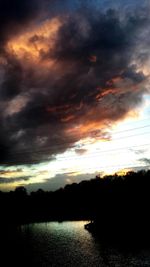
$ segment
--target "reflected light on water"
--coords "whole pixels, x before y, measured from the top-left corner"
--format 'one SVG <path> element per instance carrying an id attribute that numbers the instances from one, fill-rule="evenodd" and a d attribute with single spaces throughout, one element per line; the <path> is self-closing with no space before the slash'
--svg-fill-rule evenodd
<path id="1" fill-rule="evenodd" d="M 137 251 L 122 250 L 104 243 L 99 239 L 93 236 L 83 227 L 88 221 L 75 221 L 71 222 L 62 222 L 38 223 L 26 225 L 20 227 L 14 231 L 11 228 L 6 245 L 6 251 L 7 257 L 5 257 L 5 261 L 11 259 L 11 266 L 16 266 L 57 267 L 66 267 L 64 266 L 73 267 L 79 266 L 82 267 L 132 267 L 150 267 L 150 249 L 145 249 Z M 7 264 L 4 266 L 10 266 Z"/>

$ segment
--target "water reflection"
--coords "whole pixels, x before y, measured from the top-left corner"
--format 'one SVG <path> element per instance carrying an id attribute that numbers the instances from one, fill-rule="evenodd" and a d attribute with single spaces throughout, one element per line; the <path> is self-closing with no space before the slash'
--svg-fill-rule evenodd
<path id="1" fill-rule="evenodd" d="M 87 222 L 67 222 L 59 223 L 55 222 L 57 223 L 37 224 L 22 227 L 22 229 L 25 237 L 26 233 L 30 232 L 30 243 L 32 243 L 32 254 L 34 258 L 34 263 L 37 264 L 41 263 L 41 266 L 76 266 L 80 263 L 80 266 L 104 266 L 98 250 L 96 249 L 94 240 L 92 236 L 84 229 L 84 224 Z M 35 255 L 41 255 L 39 256 Z"/>
<path id="2" fill-rule="evenodd" d="M 80 222 L 65 222 L 59 223 L 55 222 L 34 224 L 26 225 L 16 229 L 13 233 L 11 239 L 9 237 L 9 244 L 7 244 L 6 254 L 10 256 L 11 254 L 11 263 L 15 264 L 15 266 L 57 267 L 62 266 L 75 267 L 79 265 L 81 267 L 91 266 L 100 267 L 146 267 L 150 266 L 150 250 L 146 249 L 137 251 L 124 250 L 112 247 L 100 242 L 100 240 L 92 236 L 88 231 L 84 229 L 84 225 L 86 222 L 82 221 Z M 7 264 L 2 266 L 8 266 Z"/>

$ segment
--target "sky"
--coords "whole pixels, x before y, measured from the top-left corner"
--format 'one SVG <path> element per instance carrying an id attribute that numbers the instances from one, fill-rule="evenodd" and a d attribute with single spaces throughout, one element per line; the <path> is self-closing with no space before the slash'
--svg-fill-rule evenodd
<path id="1" fill-rule="evenodd" d="M 149 86 L 150 78 L 150 0 L 136 0 L 129 1 L 119 0 L 114 1 L 102 0 L 42 0 L 21 0 L 1 0 L 0 5 L 0 156 L 0 190 L 5 191 L 13 190 L 18 186 L 25 186 L 30 192 L 39 188 L 46 190 L 55 190 L 67 184 L 93 178 L 97 175 L 103 176 L 108 174 L 121 173 L 131 170 L 150 169 L 150 90 Z"/>

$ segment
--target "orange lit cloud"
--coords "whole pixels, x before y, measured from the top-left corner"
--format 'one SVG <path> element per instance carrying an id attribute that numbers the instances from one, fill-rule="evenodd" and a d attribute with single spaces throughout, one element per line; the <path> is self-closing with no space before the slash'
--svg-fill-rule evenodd
<path id="1" fill-rule="evenodd" d="M 58 17 L 53 19 L 47 20 L 40 24 L 41 25 L 32 26 L 30 30 L 29 28 L 27 31 L 23 32 L 14 38 L 10 39 L 7 44 L 7 48 L 6 48 L 9 53 L 13 53 L 17 58 L 21 60 L 23 59 L 32 62 L 33 60 L 36 64 L 37 63 L 42 60 L 41 59 L 41 55 L 42 53 L 46 53 L 51 49 L 52 49 L 55 43 L 55 38 L 58 31 L 61 25 L 61 22 Z"/>
<path id="2" fill-rule="evenodd" d="M 3 164 L 7 162 L 11 164 L 31 164 L 52 160 L 57 154 L 61 153 L 74 146 L 78 142 L 86 138 L 98 140 L 109 140 L 109 130 L 114 124 L 128 116 L 134 116 L 142 102 L 144 94 L 148 92 L 148 78 L 140 68 L 140 63 L 141 53 L 144 49 L 139 46 L 139 39 L 145 34 L 144 30 L 149 24 L 149 18 L 145 15 L 145 25 L 141 24 L 140 18 L 133 12 L 132 16 L 138 20 L 137 24 L 131 26 L 130 16 L 125 16 L 125 23 L 123 23 L 118 13 L 108 11 L 93 13 L 95 16 L 89 16 L 89 12 L 82 13 L 79 9 L 76 13 L 68 14 L 59 12 L 41 19 L 40 15 L 28 23 L 28 18 L 16 33 L 9 34 L 2 45 L 0 60 L 0 119 L 1 123 L 0 144 L 0 162 Z M 136 36 L 136 32 L 142 32 L 142 36 Z M 141 45 L 144 45 L 142 40 Z"/>
<path id="3" fill-rule="evenodd" d="M 74 119 L 76 117 L 74 115 L 70 115 L 70 116 L 62 118 L 61 121 L 64 122 L 68 122 Z"/>

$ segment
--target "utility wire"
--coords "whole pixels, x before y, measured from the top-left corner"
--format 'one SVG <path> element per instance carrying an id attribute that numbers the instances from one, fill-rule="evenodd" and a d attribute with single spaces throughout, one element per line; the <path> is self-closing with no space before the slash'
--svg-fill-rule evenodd
<path id="1" fill-rule="evenodd" d="M 138 148 L 146 146 L 146 147 L 150 146 L 150 143 L 147 144 L 139 145 L 132 146 L 131 148 L 131 146 L 118 148 L 116 149 L 104 150 L 100 150 L 96 152 L 92 153 L 87 153 L 86 155 L 82 155 L 77 157 L 78 156 L 64 156 L 57 158 L 58 162 L 60 160 L 69 159 L 67 160 L 72 159 L 87 158 L 89 158 L 95 156 L 100 155 L 104 153 L 107 153 L 114 152 L 110 154 L 112 154 L 116 152 L 117 151 L 123 151 L 127 149 L 127 150 L 131 149 L 129 150 L 136 148 Z"/>
<path id="2" fill-rule="evenodd" d="M 68 156 L 63 156 L 58 159 L 54 157 L 55 158 L 51 157 L 50 157 L 46 159 L 41 160 L 41 162 L 40 161 L 40 159 L 33 159 L 33 163 L 32 160 L 25 158 L 27 159 L 22 159 L 20 158 L 20 165 L 23 165 L 25 165 L 23 164 L 26 163 L 30 163 L 31 165 L 37 163 L 41 163 L 48 162 L 53 160 L 62 160 L 66 159 L 69 160 L 70 158 L 73 159 L 77 159 L 80 157 L 73 156 L 69 157 L 71 156 L 66 157 Z M 115 149 L 107 150 L 103 150 L 89 154 L 87 156 L 83 156 L 82 154 L 82 158 L 87 158 L 89 156 L 90 157 L 95 155 L 99 155 L 103 153 L 107 153 L 119 151 L 127 149 L 137 148 L 140 147 L 149 146 L 150 144 L 150 143 L 148 143 L 146 144 L 127 147 L 123 147 Z M 0 164 L 2 165 L 6 164 L 6 165 L 14 162 L 17 161 L 19 162 L 19 161 L 18 157 L 17 157 L 13 155 L 12 159 L 10 159 L 10 160 Z M 23 152 L 18 152 L 20 153 L 16 153 L 14 154 L 18 154 L 22 155 L 21 154 L 25 155 L 25 153 Z M 38 152 L 38 154 L 40 153 L 44 154 L 43 152 L 45 151 L 38 151 L 37 153 L 36 151 L 36 155 Z M 29 153 L 33 151 L 31 151 L 26 151 L 26 153 Z M 22 161 L 25 163 L 22 164 L 21 161 Z M 120 139 L 122 139 L 121 137 Z M 35 153 L 34 151 L 33 153 Z"/>
<path id="3" fill-rule="evenodd" d="M 72 143 L 72 147 L 69 148 L 71 148 L 76 147 L 75 142 L 73 146 L 73 142 L 69 141 L 71 142 L 56 143 L 52 145 L 38 149 L 32 150 L 34 149 L 25 149 L 21 151 L 15 151 L 15 154 L 18 154 L 31 153 L 29 152 L 34 153 L 42 153 L 47 151 L 49 152 L 50 150 L 54 150 L 54 148 L 58 148 L 59 147 L 63 149 L 65 149 L 67 144 L 69 145 L 69 144 L 71 145 Z M 122 139 L 138 136 L 145 135 L 150 133 L 150 131 L 142 133 L 140 133 L 132 135 L 129 135 L 123 136 L 109 140 L 108 141 L 108 142 L 115 141 Z M 134 128 L 125 130 L 125 132 L 130 131 L 131 131 L 148 127 L 150 127 L 150 125 L 145 126 L 136 128 Z M 14 154 L 14 152 L 8 152 L 8 155 Z M 119 131 L 121 132 L 116 132 L 115 134 L 123 132 L 124 131 Z"/>

